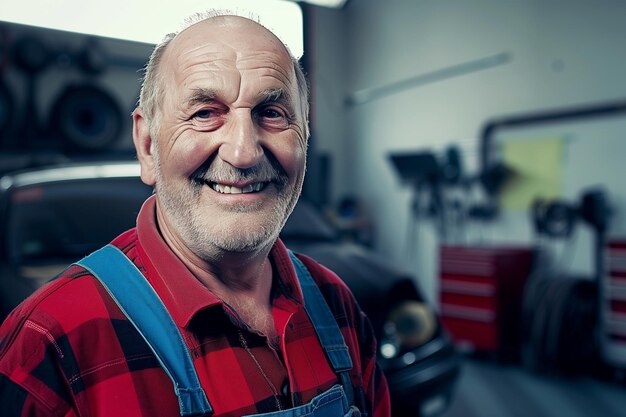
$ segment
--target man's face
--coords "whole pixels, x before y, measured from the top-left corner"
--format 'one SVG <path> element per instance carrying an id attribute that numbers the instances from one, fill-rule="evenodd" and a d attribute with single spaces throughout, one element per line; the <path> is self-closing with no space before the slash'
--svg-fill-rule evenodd
<path id="1" fill-rule="evenodd" d="M 160 70 L 164 77 L 164 95 L 160 110 L 160 127 L 154 151 L 156 158 L 155 173 L 157 200 L 165 219 L 185 245 L 202 259 L 213 259 L 224 251 L 235 252 L 257 251 L 266 249 L 273 243 L 296 202 L 301 190 L 305 168 L 306 143 L 300 98 L 291 61 L 283 45 L 266 30 L 247 20 L 236 18 L 218 18 L 191 26 L 172 41 L 164 55 Z"/>

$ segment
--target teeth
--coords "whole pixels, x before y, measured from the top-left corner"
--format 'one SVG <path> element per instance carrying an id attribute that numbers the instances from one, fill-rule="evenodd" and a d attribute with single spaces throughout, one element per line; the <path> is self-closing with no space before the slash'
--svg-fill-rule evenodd
<path id="1" fill-rule="evenodd" d="M 246 193 L 257 192 L 264 188 L 264 184 L 261 182 L 257 182 L 259 183 L 250 184 L 242 188 L 234 186 L 229 186 L 216 183 L 213 183 L 212 188 L 217 192 L 227 194 L 237 194 Z"/>

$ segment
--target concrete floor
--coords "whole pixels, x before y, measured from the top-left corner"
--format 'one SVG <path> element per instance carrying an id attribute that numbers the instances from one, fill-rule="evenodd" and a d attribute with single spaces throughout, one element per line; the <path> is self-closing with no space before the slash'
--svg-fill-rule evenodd
<path id="1" fill-rule="evenodd" d="M 456 388 L 452 404 L 440 417 L 626 417 L 626 383 L 589 377 L 567 377 L 532 373 L 518 366 L 497 364 L 493 362 L 466 358 Z"/>

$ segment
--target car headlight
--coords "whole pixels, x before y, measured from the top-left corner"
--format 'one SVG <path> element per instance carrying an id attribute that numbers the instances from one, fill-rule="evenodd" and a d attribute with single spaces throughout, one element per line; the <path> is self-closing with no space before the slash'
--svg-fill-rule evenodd
<path id="1" fill-rule="evenodd" d="M 399 354 L 416 348 L 423 344 L 432 338 L 437 328 L 437 323 L 435 315 L 431 308 L 426 304 L 416 301 L 403 301 L 392 309 L 389 314 L 383 330 L 383 336 L 380 345 L 380 354 L 387 359 L 393 358 Z"/>

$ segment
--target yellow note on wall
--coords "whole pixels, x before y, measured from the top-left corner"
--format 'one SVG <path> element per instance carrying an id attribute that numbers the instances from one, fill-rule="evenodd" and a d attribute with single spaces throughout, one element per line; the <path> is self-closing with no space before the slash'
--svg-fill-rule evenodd
<path id="1" fill-rule="evenodd" d="M 501 197 L 501 208 L 512 210 L 528 210 L 535 198 L 552 199 L 559 198 L 562 194 L 562 177 L 564 142 L 562 138 L 539 138 L 535 139 L 512 140 L 502 143 L 502 157 L 505 164 L 514 171 L 514 175 L 503 190 Z"/>

